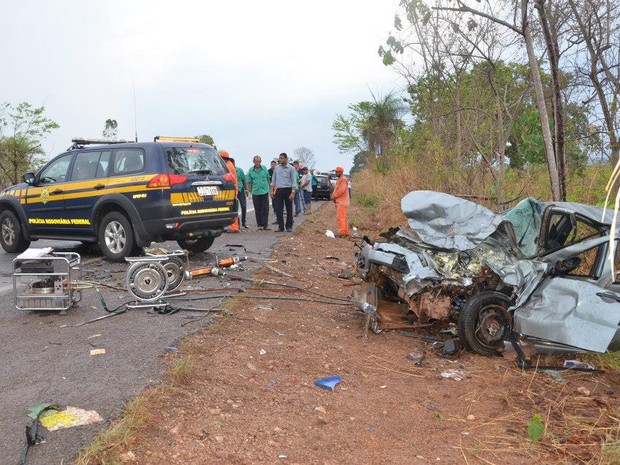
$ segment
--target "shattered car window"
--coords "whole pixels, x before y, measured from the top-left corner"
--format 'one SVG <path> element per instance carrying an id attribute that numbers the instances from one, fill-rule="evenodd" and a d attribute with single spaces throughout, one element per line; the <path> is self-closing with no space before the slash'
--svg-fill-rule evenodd
<path id="1" fill-rule="evenodd" d="M 550 218 L 545 243 L 545 250 L 553 250 L 571 245 L 599 235 L 600 235 L 600 230 L 583 218 L 577 215 L 571 215 L 563 213 L 553 213 Z"/>
<path id="2" fill-rule="evenodd" d="M 542 205 L 533 199 L 527 198 L 518 204 L 504 215 L 504 218 L 512 224 L 515 234 L 517 240 L 517 244 L 524 256 L 532 256 L 536 254 L 539 235 L 542 217 Z"/>

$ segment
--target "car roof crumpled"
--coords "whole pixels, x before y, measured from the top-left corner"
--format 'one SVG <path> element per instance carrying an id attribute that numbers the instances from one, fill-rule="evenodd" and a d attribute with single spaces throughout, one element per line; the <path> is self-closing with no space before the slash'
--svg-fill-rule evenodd
<path id="1" fill-rule="evenodd" d="M 450 250 L 468 250 L 474 248 L 496 231 L 498 227 L 504 220 L 502 216 L 494 213 L 485 207 L 476 203 L 441 192 L 431 191 L 413 191 L 404 196 L 401 200 L 401 207 L 403 214 L 407 217 L 409 226 L 415 231 L 424 243 L 440 248 Z"/>

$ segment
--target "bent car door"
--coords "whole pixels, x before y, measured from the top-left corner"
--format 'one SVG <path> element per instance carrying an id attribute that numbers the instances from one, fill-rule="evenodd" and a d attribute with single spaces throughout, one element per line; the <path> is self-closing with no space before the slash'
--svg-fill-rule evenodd
<path id="1" fill-rule="evenodd" d="M 620 304 L 615 298 L 620 296 L 601 286 L 605 278 L 609 237 L 601 236 L 588 239 L 550 254 L 545 257 L 554 270 L 529 297 L 525 303 L 514 310 L 514 328 L 517 333 L 590 351 L 604 352 L 615 337 L 620 319 Z"/>

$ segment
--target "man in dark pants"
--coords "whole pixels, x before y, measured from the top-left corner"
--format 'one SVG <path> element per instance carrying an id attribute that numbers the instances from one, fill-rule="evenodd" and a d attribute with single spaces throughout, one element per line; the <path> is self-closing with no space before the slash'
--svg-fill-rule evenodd
<path id="1" fill-rule="evenodd" d="M 245 174 L 242 168 L 236 167 L 236 163 L 235 165 L 237 174 L 238 184 L 238 191 L 237 198 L 239 202 L 241 209 L 241 220 L 242 227 L 247 229 L 248 227 L 246 223 L 247 209 L 246 196 L 247 190 Z M 230 159 L 234 162 L 235 164 L 234 159 Z"/>
<path id="2" fill-rule="evenodd" d="M 269 230 L 268 226 L 269 206 L 270 176 L 266 167 L 261 165 L 262 158 L 258 155 L 253 158 L 254 167 L 250 168 L 247 174 L 247 184 L 248 194 L 251 194 L 255 211 L 257 225 L 259 230 Z"/>
<path id="3" fill-rule="evenodd" d="M 295 196 L 297 188 L 297 182 L 295 169 L 290 165 L 288 165 L 288 157 L 286 153 L 281 153 L 278 158 L 278 164 L 274 170 L 271 183 L 272 197 L 274 204 L 279 228 L 278 231 L 283 233 L 286 225 L 286 231 L 292 231 L 293 223 L 293 211 L 292 202 Z M 285 226 L 283 215 L 283 207 L 286 208 L 286 224 Z"/>
<path id="4" fill-rule="evenodd" d="M 270 168 L 268 169 L 269 177 L 269 182 L 271 186 L 271 181 L 275 167 L 277 166 L 277 164 L 276 160 L 272 160 L 270 163 Z M 275 204 L 272 200 L 272 206 L 274 214 L 274 216 L 276 215 L 276 211 Z M 272 224 L 278 224 L 276 219 Z"/>

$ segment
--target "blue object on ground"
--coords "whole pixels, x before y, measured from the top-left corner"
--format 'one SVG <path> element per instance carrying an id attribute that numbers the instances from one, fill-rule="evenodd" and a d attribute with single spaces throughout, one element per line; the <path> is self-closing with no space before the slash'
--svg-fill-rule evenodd
<path id="1" fill-rule="evenodd" d="M 315 380 L 314 384 L 319 387 L 320 387 L 333 391 L 336 385 L 342 381 L 342 378 L 339 376 L 333 376 L 329 377 L 323 378 L 316 380 Z"/>

